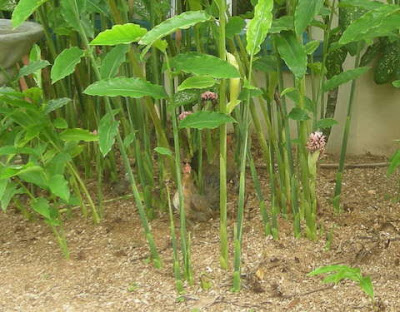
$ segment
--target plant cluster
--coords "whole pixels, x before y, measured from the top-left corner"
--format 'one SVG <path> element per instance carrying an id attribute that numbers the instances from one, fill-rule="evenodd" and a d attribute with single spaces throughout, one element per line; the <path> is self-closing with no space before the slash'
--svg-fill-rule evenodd
<path id="1" fill-rule="evenodd" d="M 294 236 L 299 237 L 303 232 L 311 239 L 317 239 L 317 202 L 316 189 L 317 163 L 333 126 L 338 90 L 343 83 L 351 82 L 341 155 L 333 201 L 334 208 L 339 213 L 342 178 L 357 78 L 368 71 L 369 51 L 384 39 L 388 45 L 397 44 L 400 21 L 400 6 L 390 1 L 386 3 L 364 0 L 253 0 L 254 9 L 243 16 L 229 16 L 226 0 L 177 2 L 173 16 L 169 16 L 170 9 L 168 1 L 44 0 L 21 0 L 16 2 L 0 1 L 3 16 L 10 17 L 15 28 L 31 16 L 44 27 L 45 40 L 33 47 L 29 61 L 0 93 L 0 193 L 1 207 L 5 211 L 10 202 L 29 214 L 27 206 L 42 216 L 55 233 L 64 253 L 68 257 L 61 212 L 79 203 L 85 216 L 89 205 L 94 222 L 100 222 L 102 216 L 103 184 L 127 177 L 151 252 L 151 259 L 158 268 L 161 264 L 148 220 L 160 209 L 169 209 L 174 253 L 174 269 L 178 290 L 182 290 L 182 279 L 193 281 L 190 254 L 190 235 L 187 230 L 182 179 L 182 160 L 197 161 L 197 182 L 202 190 L 204 164 L 216 162 L 219 173 L 220 263 L 224 269 L 229 268 L 227 210 L 227 156 L 229 152 L 228 124 L 232 128 L 237 148 L 234 157 L 239 173 L 238 201 L 234 231 L 233 291 L 240 290 L 241 255 L 245 202 L 247 164 L 258 196 L 265 235 L 279 238 L 278 217 L 292 219 Z M 269 176 L 270 198 L 265 199 L 250 147 L 252 130 Z M 168 182 L 171 178 L 176 183 L 182 260 L 179 256 Z M 91 178 L 97 181 L 97 204 L 84 183 Z M 354 68 L 344 71 L 342 66 L 348 54 L 354 57 Z M 386 61 L 385 81 L 393 78 L 391 61 Z M 286 85 L 283 75 L 290 75 L 294 83 Z M 315 30 L 323 31 L 323 40 L 316 39 Z M 306 90 L 306 76 L 311 77 L 311 89 Z M 22 79 L 27 87 L 20 91 L 18 84 Z"/>

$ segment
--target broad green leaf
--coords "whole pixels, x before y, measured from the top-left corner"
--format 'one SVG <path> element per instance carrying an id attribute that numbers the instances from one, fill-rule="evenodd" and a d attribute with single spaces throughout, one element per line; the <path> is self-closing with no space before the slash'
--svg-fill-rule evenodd
<path id="1" fill-rule="evenodd" d="M 60 117 L 55 119 L 52 122 L 54 127 L 58 129 L 64 129 L 68 128 L 68 124 L 66 120 L 63 118 Z"/>
<path id="2" fill-rule="evenodd" d="M 55 99 L 48 101 L 47 105 L 44 108 L 44 113 L 47 114 L 60 108 L 66 105 L 72 101 L 70 98 L 57 98 L 59 99 Z"/>
<path id="3" fill-rule="evenodd" d="M 195 103 L 199 101 L 200 99 L 200 94 L 199 90 L 193 89 L 192 90 L 188 90 L 177 92 L 173 95 L 173 101 L 174 107 L 186 105 Z M 170 107 L 172 106 L 171 104 Z"/>
<path id="4" fill-rule="evenodd" d="M 84 91 L 84 93 L 89 95 L 106 96 L 123 96 L 128 97 L 139 98 L 145 96 L 150 96 L 156 99 L 166 98 L 167 94 L 162 86 L 153 84 L 140 78 L 136 78 L 116 77 L 117 78 L 112 78 L 98 81 L 88 86 Z"/>
<path id="5" fill-rule="evenodd" d="M 107 54 L 102 61 L 102 64 L 100 68 L 100 72 L 102 79 L 111 78 L 115 77 L 117 75 L 120 65 L 125 62 L 126 58 L 126 53 L 129 51 L 130 47 L 129 45 L 118 45 L 108 52 Z"/>
<path id="6" fill-rule="evenodd" d="M 20 70 L 18 74 L 18 78 L 32 74 L 39 70 L 44 68 L 50 65 L 50 64 L 48 61 L 44 60 L 40 60 L 33 62 L 28 65 L 23 66 Z"/>
<path id="7" fill-rule="evenodd" d="M 123 143 L 123 144 L 125 148 L 129 148 L 132 143 L 135 139 L 135 134 L 132 132 L 130 133 L 124 138 Z"/>
<path id="8" fill-rule="evenodd" d="M 294 29 L 294 21 L 293 16 L 290 16 L 286 15 L 277 19 L 273 20 L 269 33 L 279 33 L 282 31 L 289 31 Z"/>
<path id="9" fill-rule="evenodd" d="M 246 25 L 244 19 L 238 16 L 234 16 L 230 18 L 229 18 L 228 22 L 226 25 L 226 37 L 230 39 L 233 39 L 234 36 L 242 31 Z"/>
<path id="10" fill-rule="evenodd" d="M 310 55 L 314 53 L 318 48 L 320 46 L 320 42 L 319 40 L 316 40 L 308 42 L 305 46 L 305 50 L 308 55 Z"/>
<path id="11" fill-rule="evenodd" d="M 399 6 L 385 5 L 366 13 L 358 19 L 351 23 L 345 30 L 339 41 L 340 45 L 344 45 L 351 42 L 356 42 L 362 40 L 370 40 L 376 37 L 386 36 L 391 34 L 394 31 L 400 29 L 400 10 Z"/>
<path id="12" fill-rule="evenodd" d="M 400 80 L 395 80 L 397 81 L 393 81 L 392 84 L 394 87 L 399 88 L 400 88 Z"/>
<path id="13" fill-rule="evenodd" d="M 222 113 L 211 111 L 199 111 L 189 115 L 181 121 L 180 120 L 179 127 L 180 129 L 184 128 L 209 129 L 214 129 L 220 126 L 220 125 L 232 122 L 237 122 L 230 116 Z"/>
<path id="14" fill-rule="evenodd" d="M 295 29 L 297 36 L 300 36 L 311 22 L 316 15 L 320 12 L 324 4 L 324 0 L 298 0 L 296 8 L 294 18 L 294 23 Z"/>
<path id="15" fill-rule="evenodd" d="M 69 141 L 83 141 L 87 142 L 98 141 L 98 135 L 92 134 L 94 133 L 89 132 L 89 130 L 79 128 L 76 128 L 72 129 L 68 129 L 60 133 L 60 138 L 64 141 L 68 142 Z"/>
<path id="16" fill-rule="evenodd" d="M 18 177 L 22 180 L 28 183 L 38 186 L 43 189 L 48 189 L 47 179 L 46 174 L 43 169 L 42 167 L 37 166 L 33 171 L 33 169 L 18 173 Z"/>
<path id="17" fill-rule="evenodd" d="M 246 37 L 247 42 L 246 49 L 248 54 L 252 56 L 257 54 L 261 50 L 261 45 L 264 41 L 271 26 L 273 17 L 272 12 L 274 1 L 272 0 L 259 0 L 254 10 L 254 16 L 249 23 L 247 28 Z"/>
<path id="18" fill-rule="evenodd" d="M 37 149 L 28 147 L 19 147 L 12 145 L 8 145 L 0 147 L 0 156 L 3 155 L 10 155 L 23 154 L 34 155 L 38 157 L 40 156 L 40 154 Z"/>
<path id="19" fill-rule="evenodd" d="M 153 149 L 158 153 L 162 155 L 171 156 L 173 155 L 173 153 L 170 149 L 163 147 L 157 147 Z"/>
<path id="20" fill-rule="evenodd" d="M 360 282 L 360 286 L 365 293 L 371 298 L 373 299 L 374 297 L 374 293 L 373 286 L 371 280 L 372 279 L 368 276 L 361 278 Z"/>
<path id="21" fill-rule="evenodd" d="M 0 182 L 0 200 L 2 199 L 7 187 L 9 180 L 7 179 L 1 179 Z"/>
<path id="22" fill-rule="evenodd" d="M 325 82 L 323 86 L 323 90 L 324 92 L 335 89 L 336 88 L 342 84 L 343 84 L 357 78 L 366 72 L 371 68 L 367 67 L 358 67 L 360 68 L 353 69 L 346 71 L 334 76 L 330 79 Z"/>
<path id="23" fill-rule="evenodd" d="M 177 91 L 182 91 L 188 89 L 200 89 L 209 88 L 215 85 L 215 81 L 212 77 L 208 76 L 194 76 L 186 79 L 178 86 Z"/>
<path id="24" fill-rule="evenodd" d="M 335 120 L 331 118 L 324 118 L 326 119 L 321 119 L 316 122 L 315 128 L 318 129 L 323 129 L 330 128 L 339 123 Z"/>
<path id="25" fill-rule="evenodd" d="M 99 145 L 101 153 L 105 157 L 111 149 L 115 141 L 115 137 L 118 133 L 119 122 L 115 120 L 114 116 L 118 113 L 118 110 L 114 110 L 110 112 L 103 116 L 104 117 L 100 120 L 99 127 Z"/>
<path id="26" fill-rule="evenodd" d="M 139 25 L 131 23 L 120 25 L 116 25 L 111 28 L 100 33 L 90 42 L 90 45 L 111 45 L 128 44 L 133 42 L 137 42 L 145 33 L 146 35 L 147 30 Z"/>
<path id="27" fill-rule="evenodd" d="M 40 171 L 44 169 L 40 166 L 36 166 L 34 163 L 30 162 L 24 165 L 20 165 L 11 167 L 6 167 L 0 168 L 0 179 L 7 179 L 29 171 Z"/>
<path id="28" fill-rule="evenodd" d="M 61 1 L 61 9 L 62 7 L 61 13 L 68 25 L 78 32 L 80 31 L 81 27 L 85 28 L 84 24 L 86 22 L 81 14 L 85 11 L 86 7 L 86 0 L 65 0 Z"/>
<path id="29" fill-rule="evenodd" d="M 22 193 L 22 192 L 17 189 L 17 185 L 15 183 L 8 181 L 8 182 L 7 186 L 1 194 L 0 192 L 0 204 L 1 208 L 4 212 L 6 211 L 9 204 L 14 195 Z M 0 179 L 0 183 L 5 183 L 1 181 L 6 181 L 8 180 L 1 180 Z"/>
<path id="30" fill-rule="evenodd" d="M 21 24 L 32 14 L 34 13 L 37 8 L 46 2 L 48 1 L 46 0 L 20 0 L 14 10 L 12 14 L 12 19 L 11 17 L 12 24 L 14 28 L 18 27 Z"/>
<path id="31" fill-rule="evenodd" d="M 68 183 L 64 176 L 60 174 L 58 174 L 50 177 L 48 184 L 49 187 L 51 192 L 65 201 L 68 202 L 70 197 L 70 191 Z"/>
<path id="32" fill-rule="evenodd" d="M 51 219 L 50 207 L 49 202 L 47 199 L 40 197 L 41 198 L 37 198 L 32 201 L 32 207 L 34 211 L 35 211 L 47 219 Z"/>
<path id="33" fill-rule="evenodd" d="M 81 56 L 82 58 L 85 52 L 77 47 L 73 47 L 68 49 L 63 50 L 57 57 L 54 62 L 51 72 L 51 76 L 52 84 L 61 79 L 69 75 L 74 72 L 76 66 L 81 60 Z"/>
<path id="34" fill-rule="evenodd" d="M 326 266 L 320 267 L 307 274 L 309 276 L 313 276 L 325 273 L 335 272 L 347 269 L 350 269 L 350 267 L 343 265 L 328 265 Z"/>
<path id="35" fill-rule="evenodd" d="M 298 121 L 302 121 L 309 120 L 310 118 L 306 110 L 296 107 L 294 107 L 290 112 L 288 116 L 291 119 Z"/>
<path id="36" fill-rule="evenodd" d="M 292 72 L 296 78 L 302 78 L 306 74 L 307 66 L 307 55 L 303 45 L 298 42 L 295 36 L 292 32 L 282 32 L 276 37 L 276 41 L 279 54 L 285 62 L 288 67 Z"/>
<path id="37" fill-rule="evenodd" d="M 181 14 L 168 19 L 164 21 L 157 25 L 148 32 L 140 39 L 139 44 L 146 45 L 152 45 L 156 41 L 174 32 L 179 29 L 187 29 L 192 26 L 197 24 L 203 22 L 210 20 L 212 16 L 203 11 L 188 11 Z"/>
<path id="38" fill-rule="evenodd" d="M 389 176 L 394 173 L 394 172 L 400 165 L 400 150 L 397 150 L 393 155 L 390 160 L 390 164 L 387 171 L 387 175 Z"/>
<path id="39" fill-rule="evenodd" d="M 52 156 L 47 160 L 45 170 L 51 175 L 63 175 L 64 173 L 65 168 L 68 162 L 72 161 L 72 159 L 70 153 L 63 151 Z"/>
<path id="40" fill-rule="evenodd" d="M 197 75 L 206 75 L 210 76 L 214 78 L 240 78 L 240 73 L 234 66 L 223 60 L 217 57 L 211 55 L 196 53 L 198 52 L 190 52 L 183 54 L 179 54 L 171 60 L 171 66 L 175 68 L 177 72 L 178 71 L 182 71 L 187 73 L 191 73 Z"/>
<path id="41" fill-rule="evenodd" d="M 259 58 L 256 59 L 253 63 L 253 68 L 264 72 L 277 72 L 278 62 L 275 56 L 271 55 L 264 55 Z"/>
<path id="42" fill-rule="evenodd" d="M 377 1 L 365 0 L 341 0 L 339 6 L 342 7 L 349 7 L 347 6 L 358 7 L 364 9 L 371 10 L 376 9 L 384 5 L 383 3 Z"/>

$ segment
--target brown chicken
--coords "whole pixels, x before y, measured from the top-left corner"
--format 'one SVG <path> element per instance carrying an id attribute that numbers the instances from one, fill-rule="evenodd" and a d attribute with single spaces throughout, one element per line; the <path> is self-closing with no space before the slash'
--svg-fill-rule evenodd
<path id="1" fill-rule="evenodd" d="M 219 196 L 219 184 L 218 175 L 207 175 L 204 180 L 205 184 L 204 189 L 204 194 L 200 194 L 198 189 L 193 180 L 192 170 L 190 164 L 186 163 L 183 168 L 183 172 L 182 183 L 186 218 L 188 219 L 189 223 L 198 222 L 204 222 L 215 216 L 218 208 Z M 173 199 L 173 204 L 176 209 L 179 210 L 179 194 L 176 192 Z"/>

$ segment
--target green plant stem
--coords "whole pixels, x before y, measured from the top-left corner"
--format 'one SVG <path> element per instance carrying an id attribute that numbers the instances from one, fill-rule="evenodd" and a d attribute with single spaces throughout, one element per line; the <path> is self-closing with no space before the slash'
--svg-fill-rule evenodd
<path id="1" fill-rule="evenodd" d="M 193 277 L 191 267 L 189 244 L 187 232 L 186 227 L 186 221 L 183 190 L 181 178 L 181 164 L 180 153 L 179 134 L 176 113 L 175 108 L 171 114 L 174 141 L 175 157 L 176 182 L 178 190 L 179 200 L 180 225 L 181 239 L 182 253 L 183 257 L 184 273 L 185 277 L 189 282 L 190 284 L 193 283 Z M 170 81 L 169 82 L 171 90 L 170 91 L 172 96 L 174 90 L 173 79 L 171 75 L 171 71 L 169 59 L 167 53 L 164 53 L 166 61 L 166 64 Z M 170 106 L 174 108 L 173 98 L 171 95 Z"/>
<path id="2" fill-rule="evenodd" d="M 140 196 L 137 186 L 136 181 L 131 168 L 129 159 L 125 149 L 121 135 L 119 130 L 116 135 L 117 142 L 123 161 L 125 169 L 128 175 L 130 184 L 138 211 L 144 232 L 149 245 L 152 260 L 155 267 L 160 268 L 162 264 L 157 251 L 143 205 Z M 80 28 L 79 32 L 84 45 L 88 52 L 88 56 L 90 60 L 95 77 L 97 80 L 101 80 L 101 75 L 99 70 L 97 66 L 96 60 L 94 56 L 87 37 L 85 32 L 80 23 Z M 108 97 L 104 97 L 105 104 L 107 113 L 112 114 L 112 107 L 110 101 Z M 79 14 L 77 11 L 76 6 L 74 12 L 77 20 L 79 20 Z"/>
<path id="3" fill-rule="evenodd" d="M 227 176 L 226 172 L 227 142 L 227 128 L 226 124 L 220 125 L 220 156 L 219 154 L 220 162 L 220 264 L 221 268 L 226 269 L 228 268 L 228 245 L 227 222 Z M 218 49 L 220 58 L 225 61 L 227 52 L 226 49 L 226 38 L 225 34 L 226 20 L 226 0 L 215 0 L 219 10 L 219 16 Z M 219 111 L 225 114 L 227 105 L 226 100 L 226 79 L 221 80 L 219 95 Z"/>
<path id="4" fill-rule="evenodd" d="M 336 174 L 336 178 L 335 191 L 333 199 L 333 206 L 336 213 L 338 213 L 341 211 L 340 204 L 340 198 L 341 194 L 343 173 L 344 171 L 346 154 L 350 130 L 353 104 L 354 100 L 354 96 L 356 88 L 356 78 L 352 82 L 351 87 L 348 105 L 347 108 L 347 112 L 345 124 L 342 141 L 338 170 Z M 358 68 L 360 61 L 360 50 L 358 46 L 358 51 L 355 59 L 354 68 Z"/>

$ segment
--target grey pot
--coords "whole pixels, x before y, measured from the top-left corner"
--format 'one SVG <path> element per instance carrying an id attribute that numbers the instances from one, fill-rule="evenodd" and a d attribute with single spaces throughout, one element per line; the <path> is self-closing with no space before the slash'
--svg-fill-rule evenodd
<path id="1" fill-rule="evenodd" d="M 33 44 L 39 40 L 43 35 L 43 29 L 40 24 L 33 22 L 25 22 L 15 29 L 12 28 L 11 20 L 5 19 L 0 19 L 0 67 L 6 70 L 10 70 L 24 55 L 28 53 Z M 0 85 L 4 83 L 5 79 L 1 77 L 0 73 Z"/>

